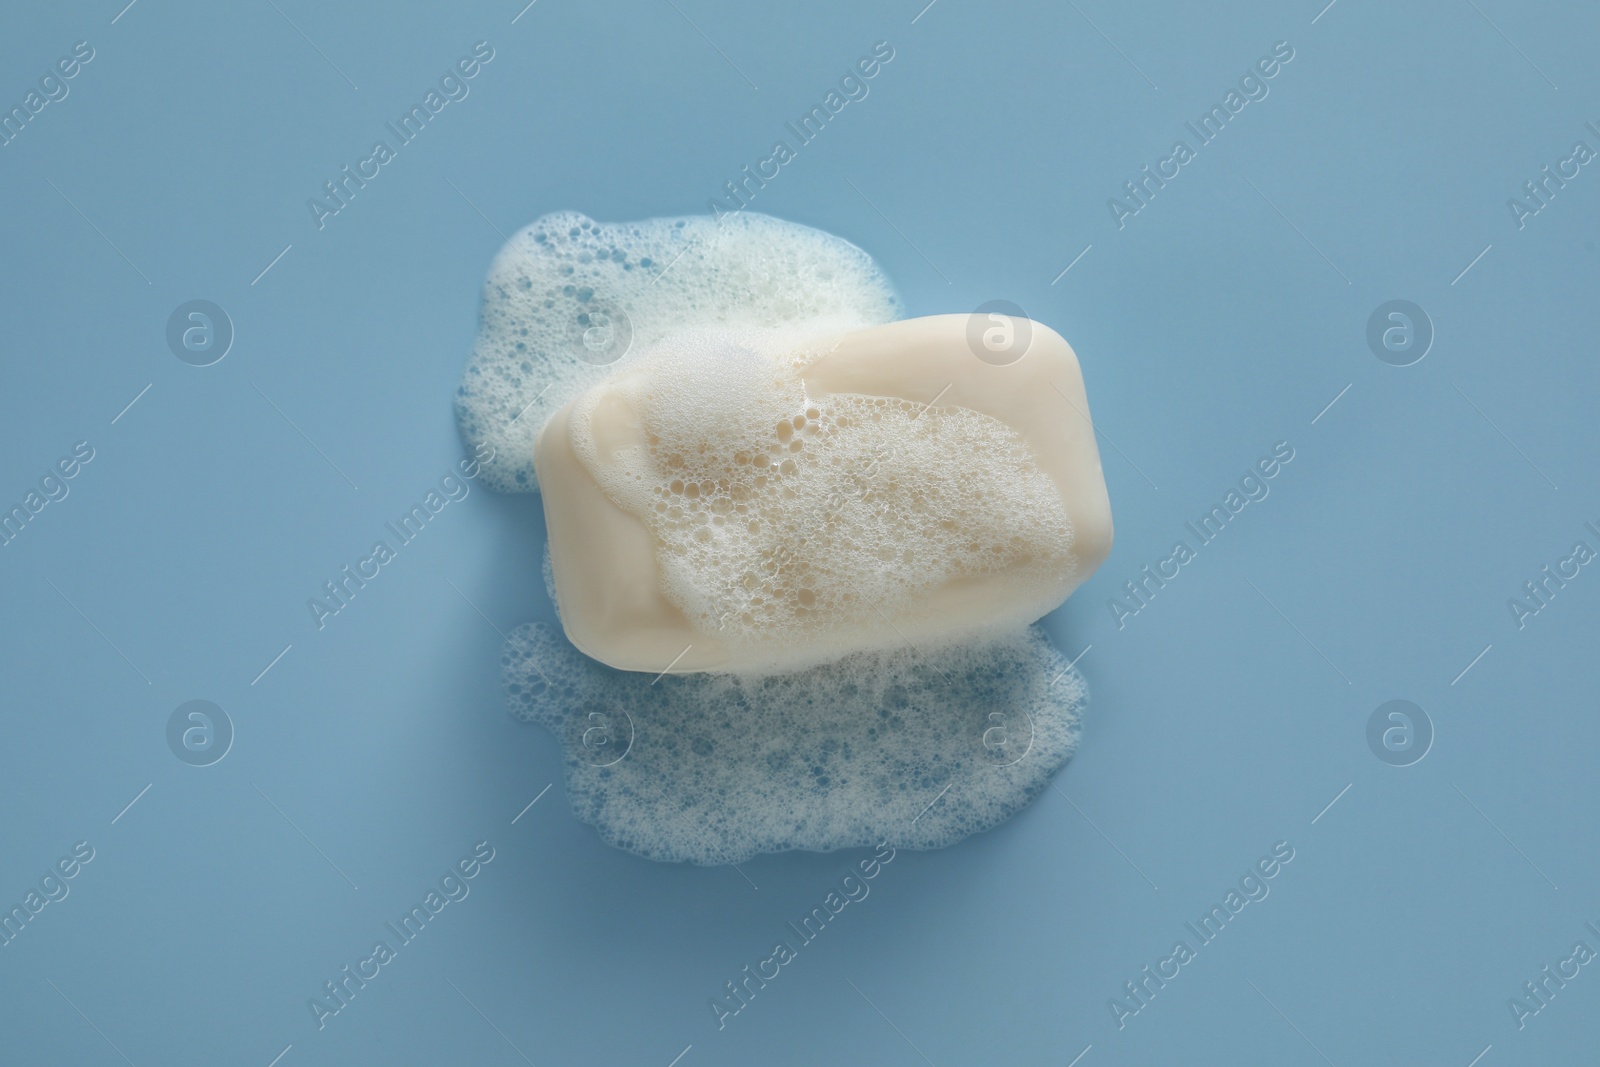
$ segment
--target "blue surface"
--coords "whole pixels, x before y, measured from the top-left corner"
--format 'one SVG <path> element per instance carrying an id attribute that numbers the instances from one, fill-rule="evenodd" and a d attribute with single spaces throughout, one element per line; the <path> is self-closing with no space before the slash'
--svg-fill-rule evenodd
<path id="1" fill-rule="evenodd" d="M 0 499 L 9 509 L 81 440 L 94 456 L 1 552 L 0 903 L 15 905 L 80 841 L 94 853 L 0 952 L 0 1063 L 479 1064 L 718 1064 L 1544 1064 L 1591 1059 L 1600 1028 L 1600 969 L 1586 965 L 1521 1025 L 1507 1001 L 1600 936 L 1594 705 L 1600 569 L 1585 566 L 1520 628 L 1507 602 L 1600 527 L 1596 362 L 1600 163 L 1585 166 L 1520 228 L 1506 201 L 1583 141 L 1600 151 L 1599 14 L 1575 2 L 1134 4 L 821 3 L 770 9 L 698 0 L 582 5 L 565 0 L 376 8 L 277 0 L 231 4 L 102 1 L 9 9 L 0 38 L 0 103 L 11 108 L 79 40 L 95 55 L 0 153 L 5 332 L 0 400 Z M 965 311 L 1002 297 L 1062 331 L 1082 357 L 1117 521 L 1116 551 L 1048 627 L 1093 687 L 1082 749 L 1041 799 L 1001 828 L 935 854 L 900 853 L 828 930 L 720 1031 L 708 1005 L 868 853 L 773 855 L 736 871 L 655 865 L 603 846 L 563 806 L 557 741 L 503 713 L 496 630 L 551 614 L 538 577 L 539 503 L 472 489 L 319 632 L 304 605 L 462 458 L 449 401 L 474 333 L 479 283 L 504 233 L 558 207 L 613 221 L 699 211 L 882 39 L 896 56 L 752 206 L 846 236 L 885 263 L 913 314 Z M 495 50 L 469 87 L 319 231 L 306 204 L 480 40 Z M 1108 603 L 1281 440 L 1295 458 L 1120 629 Z M 484 840 L 495 858 L 321 1030 L 308 1003 Z M 1107 205 L 1282 40 L 1295 57 L 1121 229 Z M 195 368 L 167 349 L 168 315 L 193 298 L 222 305 L 237 331 L 226 359 Z M 165 732 L 175 708 L 197 698 L 221 705 L 236 731 L 225 759 L 202 768 L 175 759 Z M 1367 317 L 1394 298 L 1422 306 L 1437 334 L 1424 360 L 1396 367 L 1368 350 Z M 1395 698 L 1421 706 L 1435 735 L 1422 761 L 1395 767 L 1368 749 L 1368 718 Z M 1187 929 L 1281 841 L 1295 856 L 1206 946 Z M 1110 1002 L 1181 939 L 1197 952 L 1121 1029 Z"/>

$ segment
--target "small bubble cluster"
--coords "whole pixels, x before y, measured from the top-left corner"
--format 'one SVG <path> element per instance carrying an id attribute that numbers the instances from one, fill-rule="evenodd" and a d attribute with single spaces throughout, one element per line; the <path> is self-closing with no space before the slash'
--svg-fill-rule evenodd
<path id="1" fill-rule="evenodd" d="M 458 425 L 468 446 L 490 441 L 499 453 L 481 477 L 491 488 L 506 492 L 536 490 L 533 453 L 538 432 L 555 411 L 656 342 L 687 327 L 722 324 L 773 327 L 826 322 L 852 328 L 892 321 L 898 314 L 897 298 L 884 275 L 865 253 L 844 240 L 804 226 L 749 212 L 715 221 L 708 217 L 668 218 L 621 224 L 599 223 L 575 212 L 558 212 L 543 217 L 513 236 L 495 258 L 484 284 L 478 337 L 455 398 Z"/>
<path id="2" fill-rule="evenodd" d="M 502 654 L 503 679 L 512 715 L 547 728 L 564 743 L 566 788 L 575 815 L 595 827 L 605 842 L 652 859 L 715 865 L 740 863 L 757 854 L 797 849 L 823 851 L 882 843 L 913 849 L 941 848 L 1000 823 L 1035 797 L 1076 748 L 1087 686 L 1037 627 L 926 656 L 912 648 L 856 655 L 803 671 L 757 676 L 698 674 L 659 677 L 609 668 L 578 653 L 557 627 L 535 622 L 513 630 Z"/>

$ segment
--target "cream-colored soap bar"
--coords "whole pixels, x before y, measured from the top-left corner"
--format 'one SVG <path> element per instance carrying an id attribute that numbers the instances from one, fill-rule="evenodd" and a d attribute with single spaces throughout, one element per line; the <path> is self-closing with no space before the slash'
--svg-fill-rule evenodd
<path id="1" fill-rule="evenodd" d="M 1030 623 L 1059 605 L 1106 558 L 1112 542 L 1111 514 L 1079 365 L 1071 347 L 1051 328 L 1027 320 L 995 321 L 1006 336 L 1029 338 L 1023 355 L 1010 361 L 979 358 L 967 316 L 946 314 L 841 333 L 702 333 L 669 339 L 556 412 L 540 433 L 534 459 L 546 516 L 558 609 L 569 639 L 587 655 L 620 669 L 650 672 L 779 670 L 806 666 L 861 650 L 911 645 L 936 663 L 940 645 Z"/>

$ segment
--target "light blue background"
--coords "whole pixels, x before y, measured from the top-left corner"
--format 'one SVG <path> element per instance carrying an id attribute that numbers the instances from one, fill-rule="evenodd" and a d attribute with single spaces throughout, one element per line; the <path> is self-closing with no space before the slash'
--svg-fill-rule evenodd
<path id="1" fill-rule="evenodd" d="M 1600 121 L 1599 14 L 1575 2 L 1120 4 L 818 3 L 771 8 L 711 0 L 545 1 L 437 4 L 204 3 L 95 1 L 9 8 L 0 37 L 0 103 L 9 108 L 79 39 L 97 56 L 1 155 L 0 498 L 8 507 L 81 438 L 97 457 L 0 555 L 0 901 L 9 907 L 79 839 L 97 856 L 0 956 L 0 1062 L 38 1064 L 572 1064 L 1069 1064 L 1527 1064 L 1585 1061 L 1600 1036 L 1600 968 L 1587 967 L 1519 1032 L 1506 1001 L 1600 923 L 1595 645 L 1600 576 L 1587 568 L 1519 631 L 1506 602 L 1600 519 L 1595 355 L 1600 167 L 1589 166 L 1519 231 L 1505 201 Z M 564 807 L 557 741 L 503 713 L 497 629 L 551 615 L 537 569 L 543 536 L 538 500 L 472 490 L 319 633 L 304 604 L 462 457 L 449 402 L 474 333 L 480 281 L 505 232 L 561 207 L 609 221 L 697 212 L 881 39 L 896 57 L 753 206 L 854 240 L 885 264 L 913 314 L 954 312 L 1006 297 L 1065 334 L 1082 358 L 1117 523 L 1116 551 L 1048 627 L 1093 687 L 1082 749 L 1037 803 L 998 829 L 935 854 L 905 853 L 722 1032 L 706 1005 L 865 853 L 770 855 L 734 871 L 658 865 L 607 848 Z M 401 156 L 319 233 L 304 203 L 481 39 L 496 57 Z M 417 941 L 319 1032 L 306 1003 L 480 839 L 497 856 Z M 1223 534 L 1121 630 L 1105 604 L 1280 439 L 1296 458 Z M 1280 839 L 1297 851 L 1271 888 L 1120 1031 L 1107 1004 Z M 1121 231 L 1105 204 L 1282 39 L 1296 58 Z M 231 753 L 207 769 L 174 759 L 163 734 L 171 710 L 195 697 L 221 703 L 238 730 Z M 166 349 L 167 315 L 193 297 L 226 307 L 238 336 L 223 362 L 195 369 Z M 1396 369 L 1366 348 L 1367 315 L 1394 297 L 1425 307 L 1438 334 L 1425 360 Z M 1366 747 L 1367 716 L 1394 697 L 1420 703 L 1438 735 L 1420 764 L 1388 767 Z"/>

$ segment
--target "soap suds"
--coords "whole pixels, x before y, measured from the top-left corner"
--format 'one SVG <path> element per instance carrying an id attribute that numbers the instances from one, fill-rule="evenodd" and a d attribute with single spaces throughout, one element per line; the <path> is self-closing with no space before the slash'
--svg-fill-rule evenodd
<path id="1" fill-rule="evenodd" d="M 1076 581 L 1072 526 L 1058 490 L 1017 432 L 996 418 L 967 408 L 851 394 L 808 395 L 802 373 L 832 346 L 788 331 L 698 331 L 678 335 L 654 347 L 636 367 L 577 401 L 570 424 L 572 445 L 605 494 L 649 528 L 664 593 L 700 633 L 718 638 L 751 666 L 791 661 L 795 645 L 815 650 L 814 663 L 860 649 L 864 628 L 879 635 L 923 609 L 932 591 L 976 577 L 1005 583 L 1011 617 L 985 620 L 986 627 L 1025 625 L 1053 607 Z M 591 426 L 602 397 L 608 409 L 625 402 L 645 440 L 601 456 Z"/>
<path id="2" fill-rule="evenodd" d="M 553 412 L 664 338 L 690 328 L 721 325 L 764 328 L 832 324 L 844 329 L 887 323 L 899 315 L 899 303 L 890 282 L 868 255 L 847 241 L 808 227 L 749 212 L 716 221 L 703 217 L 667 218 L 620 224 L 598 223 L 574 211 L 549 214 L 515 234 L 496 256 L 484 284 L 478 338 L 455 398 L 458 425 L 469 448 L 485 440 L 494 444 L 499 458 L 483 470 L 484 483 L 501 492 L 537 490 L 532 458 L 538 432 Z"/>
<path id="3" fill-rule="evenodd" d="M 888 279 L 862 250 L 829 234 L 747 212 L 718 223 L 696 218 L 605 225 L 567 211 L 547 216 L 516 234 L 495 259 L 485 283 L 479 335 L 455 402 L 463 440 L 492 442 L 500 457 L 480 477 L 500 492 L 537 491 L 532 458 L 538 433 L 552 414 L 609 376 L 628 371 L 650 436 L 597 481 L 655 534 L 665 594 L 700 627 L 727 641 L 758 644 L 895 611 L 950 578 L 1016 573 L 1018 614 L 1061 574 L 1073 532 L 1060 499 L 1012 429 L 970 410 L 851 395 L 807 396 L 800 372 L 821 350 L 794 343 L 895 320 L 900 307 Z M 578 653 L 557 624 L 530 623 L 513 630 L 503 650 L 503 681 L 511 713 L 552 731 L 565 749 L 566 790 L 574 812 L 611 844 L 652 859 L 728 865 L 764 852 L 889 844 L 936 849 L 998 824 L 1033 799 L 1074 751 L 1087 690 L 1082 677 L 1027 618 L 975 640 L 852 653 L 819 665 L 770 673 L 656 675 L 616 670 Z M 547 549 L 541 570 L 553 601 L 555 580 Z"/>
<path id="4" fill-rule="evenodd" d="M 822 851 L 887 843 L 916 850 L 943 847 L 1002 822 L 1038 794 L 1077 745 L 1079 714 L 1087 694 L 1082 678 L 1036 627 L 928 657 L 913 649 L 859 654 L 805 671 L 759 676 L 700 674 L 661 677 L 615 670 L 580 654 L 555 627 L 535 622 L 512 632 L 501 659 L 510 710 L 520 720 L 540 723 L 564 743 L 567 793 L 574 811 L 610 844 L 652 859 L 713 865 L 743 862 L 758 853 L 800 849 Z"/>

